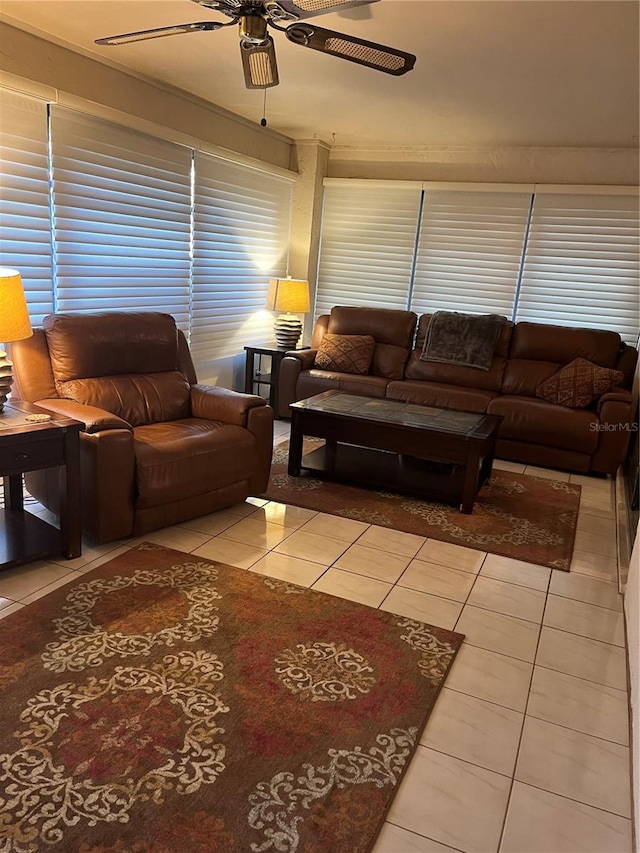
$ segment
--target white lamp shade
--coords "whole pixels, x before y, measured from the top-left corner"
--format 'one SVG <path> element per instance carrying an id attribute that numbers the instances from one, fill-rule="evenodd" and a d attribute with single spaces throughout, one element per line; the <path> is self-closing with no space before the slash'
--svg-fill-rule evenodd
<path id="1" fill-rule="evenodd" d="M 309 287 L 308 281 L 289 278 L 272 278 L 269 282 L 266 304 L 267 310 L 273 310 L 288 313 L 306 313 L 310 310 Z"/>
<path id="2" fill-rule="evenodd" d="M 32 336 L 32 330 L 20 274 L 17 270 L 5 268 L 0 268 L 0 342 L 6 343 L 20 340 Z"/>

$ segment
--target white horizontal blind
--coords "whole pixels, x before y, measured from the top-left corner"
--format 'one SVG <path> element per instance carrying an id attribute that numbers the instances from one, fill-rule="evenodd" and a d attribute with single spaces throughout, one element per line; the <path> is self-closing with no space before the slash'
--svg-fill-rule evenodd
<path id="1" fill-rule="evenodd" d="M 408 303 L 422 192 L 421 187 L 327 185 L 325 189 L 321 247 L 315 310 L 315 316 L 329 312 L 334 305 L 343 305 L 406 309 Z"/>
<path id="2" fill-rule="evenodd" d="M 172 314 L 181 328 L 188 329 L 190 272 L 191 154 L 189 149 L 106 121 L 55 106 L 52 110 L 54 221 L 57 276 L 57 311 L 155 310 Z"/>
<path id="3" fill-rule="evenodd" d="M 495 313 L 512 318 L 525 235 L 531 202 L 531 194 L 527 192 L 505 192 L 426 189 L 416 263 L 411 308 L 419 314 L 442 310 L 470 313 Z"/>
<path id="4" fill-rule="evenodd" d="M 244 345 L 272 340 L 274 315 L 264 309 L 269 279 L 285 275 L 290 222 L 292 182 L 288 179 L 197 152 L 195 160 L 195 182 L 191 348 L 195 358 L 202 361 L 241 353 Z"/>
<path id="5" fill-rule="evenodd" d="M 517 309 L 517 319 L 582 327 L 613 329 L 629 343 L 636 343 L 639 329 L 639 255 L 638 198 L 630 195 L 614 195 L 554 194 L 536 193 Z"/>
<path id="6" fill-rule="evenodd" d="M 18 270 L 22 277 L 32 325 L 40 325 L 43 316 L 53 311 L 53 284 L 47 139 L 47 104 L 7 90 L 0 90 L 0 265 Z"/>

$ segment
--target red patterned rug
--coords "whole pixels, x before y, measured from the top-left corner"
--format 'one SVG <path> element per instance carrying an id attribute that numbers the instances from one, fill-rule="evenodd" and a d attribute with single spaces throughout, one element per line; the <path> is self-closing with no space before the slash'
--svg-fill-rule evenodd
<path id="1" fill-rule="evenodd" d="M 457 507 L 407 496 L 319 479 L 304 470 L 301 477 L 289 477 L 287 473 L 288 441 L 275 447 L 269 486 L 263 497 L 282 502 L 419 535 L 560 570 L 569 571 L 574 546 L 581 487 L 560 481 L 497 470 L 479 493 L 472 514 L 466 515 L 459 512 Z M 317 439 L 305 439 L 304 453 L 323 443 Z"/>
<path id="2" fill-rule="evenodd" d="M 0 850 L 21 853 L 225 853 L 256 851 L 363 853 L 370 850 L 463 638 L 459 634 L 149 543 L 145 543 L 0 621 Z"/>

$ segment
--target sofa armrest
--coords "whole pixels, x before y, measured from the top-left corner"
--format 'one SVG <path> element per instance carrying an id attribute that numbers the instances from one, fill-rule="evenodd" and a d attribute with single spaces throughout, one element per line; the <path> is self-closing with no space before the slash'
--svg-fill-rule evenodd
<path id="1" fill-rule="evenodd" d="M 249 412 L 254 408 L 267 406 L 267 402 L 260 396 L 241 393 L 219 387 L 196 384 L 191 386 L 191 412 L 194 417 L 247 427 Z"/>
<path id="2" fill-rule="evenodd" d="M 596 425 L 599 433 L 598 447 L 592 458 L 591 467 L 594 472 L 614 475 L 626 456 L 632 433 L 638 429 L 638 424 L 633 423 L 633 399 L 631 393 L 623 389 L 615 389 L 601 397 L 598 402 L 597 411 L 600 423 Z"/>
<path id="3" fill-rule="evenodd" d="M 84 433 L 94 433 L 111 429 L 124 429 L 132 431 L 132 426 L 127 422 L 116 415 L 100 408 L 79 403 L 73 400 L 61 398 L 39 400 L 35 405 L 52 412 L 66 416 L 85 423 Z"/>
<path id="4" fill-rule="evenodd" d="M 632 396 L 630 392 L 622 388 L 618 388 L 603 394 L 599 399 L 597 405 L 597 412 L 601 421 L 607 419 L 602 416 L 603 411 L 606 413 L 610 403 L 616 402 L 625 403 L 630 405 L 632 401 Z"/>
<path id="5" fill-rule="evenodd" d="M 278 379 L 278 397 L 276 406 L 278 417 L 290 417 L 289 405 L 298 400 L 297 391 L 297 381 L 302 371 L 312 369 L 318 349 L 311 349 L 297 352 L 288 352 L 281 361 Z"/>

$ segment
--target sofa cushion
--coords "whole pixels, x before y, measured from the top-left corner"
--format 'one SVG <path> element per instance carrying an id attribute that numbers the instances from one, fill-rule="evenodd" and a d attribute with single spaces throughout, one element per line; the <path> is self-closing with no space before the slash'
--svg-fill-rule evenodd
<path id="1" fill-rule="evenodd" d="M 387 398 L 409 403 L 476 412 L 485 412 L 490 401 L 496 397 L 495 393 L 478 389 L 460 387 L 455 385 L 433 382 L 404 380 L 390 382 L 387 387 L 386 394 Z"/>
<path id="2" fill-rule="evenodd" d="M 536 395 L 542 399 L 569 408 L 585 408 L 622 381 L 624 377 L 623 372 L 603 367 L 583 358 L 577 358 L 537 386 Z"/>
<path id="3" fill-rule="evenodd" d="M 312 369 L 301 373 L 298 379 L 296 389 L 296 399 L 301 400 L 315 395 L 327 390 L 339 390 L 355 394 L 380 398 L 385 396 L 388 380 L 377 376 L 348 374 Z"/>
<path id="4" fill-rule="evenodd" d="M 390 379 L 401 379 L 404 374 L 404 368 L 412 346 L 417 318 L 416 314 L 410 311 L 346 306 L 337 306 L 332 309 L 327 328 L 327 333 L 349 335 L 370 335 L 377 341 L 369 374 Z"/>
<path id="5" fill-rule="evenodd" d="M 116 415 L 135 427 L 145 424 L 176 420 L 190 416 L 190 386 L 184 375 L 178 371 L 160 373 L 106 376 L 95 378 L 77 379 L 56 383 L 59 396 L 102 409 Z"/>
<path id="6" fill-rule="evenodd" d="M 490 369 L 486 371 L 473 368 L 422 360 L 421 356 L 432 315 L 426 314 L 421 316 L 419 321 L 415 348 L 411 354 L 405 370 L 405 378 L 415 380 L 438 382 L 492 391 L 497 391 L 501 389 L 513 326 L 510 321 L 503 322 Z"/>
<path id="7" fill-rule="evenodd" d="M 599 365 L 612 368 L 616 366 L 621 340 L 618 333 L 604 330 L 567 327 L 552 325 L 531 323 L 522 321 L 517 324 L 514 330 L 509 355 L 510 359 L 524 359 L 548 362 L 564 365 L 577 358 L 584 358 Z"/>
<path id="8" fill-rule="evenodd" d="M 328 333 L 323 337 L 315 357 L 315 367 L 320 369 L 351 374 L 366 375 L 371 364 L 376 344 L 375 339 L 369 335 L 344 335 Z"/>
<path id="9" fill-rule="evenodd" d="M 488 414 L 503 415 L 503 420 L 499 429 L 498 438 L 543 445 L 592 454 L 596 450 L 599 436 L 598 430 L 599 420 L 595 413 L 587 410 L 569 410 L 536 398 L 507 395 L 502 395 L 490 401 L 487 408 Z"/>
<path id="10" fill-rule="evenodd" d="M 164 505 L 210 492 L 214 483 L 217 490 L 252 478 L 258 464 L 258 452 L 253 434 L 242 427 L 194 418 L 147 425 L 134 429 L 134 449 L 136 461 L 136 484 L 137 490 L 136 507 L 140 509 Z"/>

